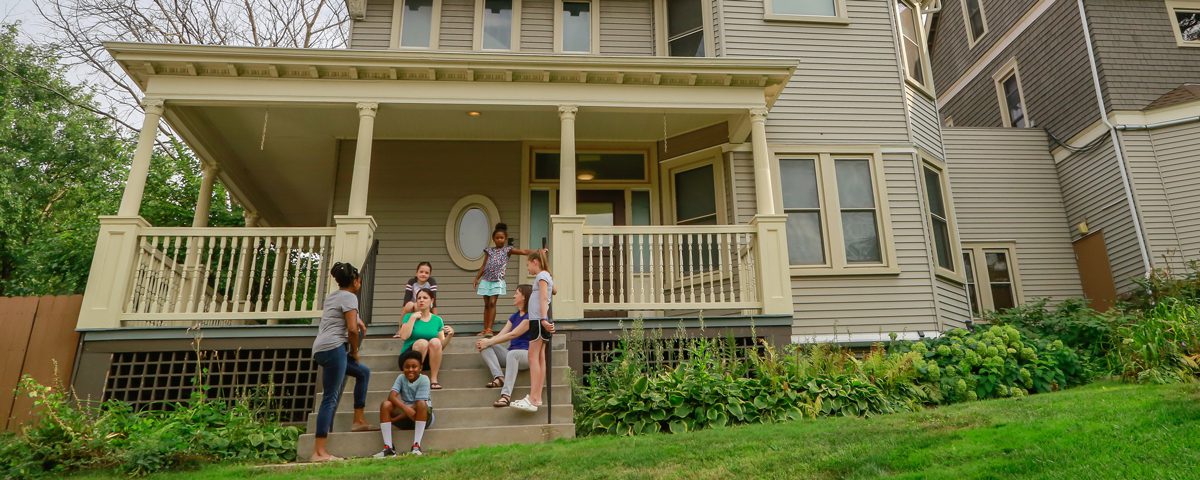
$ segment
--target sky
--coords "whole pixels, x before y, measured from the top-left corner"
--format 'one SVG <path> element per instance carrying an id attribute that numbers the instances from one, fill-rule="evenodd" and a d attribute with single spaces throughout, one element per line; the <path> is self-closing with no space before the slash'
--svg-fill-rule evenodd
<path id="1" fill-rule="evenodd" d="M 44 23 L 37 11 L 35 5 L 35 0 L 0 0 L 0 23 L 9 23 L 15 21 L 21 21 L 21 34 L 24 40 L 32 40 L 43 34 L 46 30 Z"/>

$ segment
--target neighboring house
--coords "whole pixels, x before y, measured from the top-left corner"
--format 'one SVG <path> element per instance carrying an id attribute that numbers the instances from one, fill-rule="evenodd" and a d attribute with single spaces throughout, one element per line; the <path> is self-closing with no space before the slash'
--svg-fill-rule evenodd
<path id="1" fill-rule="evenodd" d="M 1182 270 L 1187 262 L 1200 258 L 1200 0 L 943 0 L 942 9 L 932 19 L 930 46 L 939 109 L 945 125 L 957 127 L 1012 127 L 1046 132 L 1059 179 L 1067 217 L 1065 226 L 1073 239 L 1085 293 L 1102 307 L 1138 287 L 1133 281 L 1154 269 Z M 973 140 L 967 138 L 947 148 L 974 151 Z"/>
<path id="2" fill-rule="evenodd" d="M 263 383 L 244 372 L 280 372 L 289 411 L 300 417 L 312 408 L 312 377 L 307 352 L 333 260 L 365 264 L 371 275 L 363 296 L 374 335 L 396 328 L 405 283 L 420 260 L 434 263 L 440 312 L 467 335 L 480 328 L 481 302 L 469 287 L 494 223 L 506 221 L 516 246 L 549 247 L 556 284 L 555 311 L 576 370 L 611 349 L 620 322 L 641 317 L 647 326 L 685 326 L 788 341 L 858 343 L 936 335 L 991 310 L 1045 297 L 1057 300 L 1079 294 L 1061 193 L 1044 137 L 1024 133 L 966 135 L 980 141 L 1024 146 L 1021 168 L 998 164 L 995 148 L 959 164 L 944 144 L 920 6 L 907 0 L 362 0 L 348 2 L 353 20 L 349 50 L 314 50 L 110 43 L 105 47 L 145 92 L 146 121 L 118 216 L 104 217 L 78 328 L 85 334 L 75 386 L 93 394 L 142 402 L 169 399 L 187 389 L 176 378 L 188 374 L 190 325 L 204 325 L 204 348 L 237 352 L 236 373 L 218 382 Z M 203 159 L 205 184 L 192 228 L 150 227 L 138 215 L 147 164 L 160 117 Z M 207 228 L 208 191 L 218 177 L 247 212 L 247 228 Z M 528 280 L 523 259 L 512 259 L 507 274 L 510 285 Z"/>

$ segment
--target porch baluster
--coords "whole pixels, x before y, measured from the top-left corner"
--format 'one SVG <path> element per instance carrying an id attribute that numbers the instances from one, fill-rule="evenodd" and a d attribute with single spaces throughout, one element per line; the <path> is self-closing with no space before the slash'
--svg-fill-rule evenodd
<path id="1" fill-rule="evenodd" d="M 153 253 L 157 262 L 157 272 L 154 277 L 153 289 L 151 291 L 151 305 L 148 306 L 147 312 L 153 311 L 157 313 L 162 311 L 162 302 L 160 290 L 165 274 L 165 268 L 166 266 L 163 251 L 166 247 L 169 237 L 163 238 L 156 235 Z"/>
<path id="2" fill-rule="evenodd" d="M 261 267 L 259 271 L 259 275 L 256 281 L 258 291 L 254 304 L 254 311 L 260 312 L 264 310 L 265 303 L 263 298 L 264 294 L 264 287 L 266 283 L 267 267 L 270 262 L 270 256 L 272 247 L 270 237 L 262 237 L 262 247 L 263 253 Z M 269 295 L 269 291 L 266 293 Z"/>
<path id="3" fill-rule="evenodd" d="M 296 310 L 296 300 L 298 288 L 300 284 L 301 268 L 303 262 L 306 256 L 304 252 L 308 248 L 310 248 L 310 241 L 311 237 L 305 236 L 298 239 L 296 247 L 296 259 L 292 270 L 293 274 L 288 276 L 292 286 L 290 300 L 286 309 L 292 311 Z M 289 254 L 289 264 L 291 263 Z"/>
<path id="4" fill-rule="evenodd" d="M 217 264 L 215 272 L 213 293 L 210 302 L 209 311 L 214 312 L 220 312 L 225 311 L 225 304 L 228 300 L 227 296 L 220 295 L 221 291 L 220 279 L 221 273 L 225 265 L 225 252 L 227 248 L 227 237 L 221 237 L 217 248 Z M 218 303 L 218 296 L 220 296 L 220 303 Z M 232 257 L 229 262 L 232 263 Z"/>

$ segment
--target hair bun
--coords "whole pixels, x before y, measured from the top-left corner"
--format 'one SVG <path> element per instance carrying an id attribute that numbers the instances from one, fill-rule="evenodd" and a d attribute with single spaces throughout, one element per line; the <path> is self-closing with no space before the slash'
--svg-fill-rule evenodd
<path id="1" fill-rule="evenodd" d="M 496 224 L 495 228 L 496 230 L 500 230 L 507 231 L 508 228 L 506 223 L 501 222 Z"/>

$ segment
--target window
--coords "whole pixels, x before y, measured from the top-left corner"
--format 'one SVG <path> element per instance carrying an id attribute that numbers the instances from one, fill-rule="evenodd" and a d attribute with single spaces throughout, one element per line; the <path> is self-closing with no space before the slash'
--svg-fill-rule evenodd
<path id="1" fill-rule="evenodd" d="M 1004 127 L 1024 128 L 1032 126 L 1028 113 L 1027 104 L 1024 98 L 1019 71 L 1015 59 L 1009 62 L 993 77 L 998 97 Z"/>
<path id="2" fill-rule="evenodd" d="M 1011 243 L 985 244 L 963 243 L 963 259 L 965 263 L 966 283 L 968 299 L 973 315 L 980 316 L 987 311 L 996 311 L 1012 308 L 1022 303 L 1022 297 L 1015 253 L 1015 245 Z"/>
<path id="3" fill-rule="evenodd" d="M 576 174 L 577 180 L 585 182 L 626 181 L 643 181 L 647 179 L 646 158 L 645 153 L 614 153 L 580 152 L 576 154 Z M 534 152 L 534 159 L 533 180 L 558 180 L 560 176 L 560 154 L 556 152 Z"/>
<path id="4" fill-rule="evenodd" d="M 956 264 L 957 254 L 955 246 L 957 243 L 953 223 L 952 201 L 948 201 L 949 197 L 944 167 L 934 160 L 925 158 L 922 164 L 922 182 L 926 197 L 926 210 L 929 222 L 930 234 L 933 240 L 934 262 L 939 274 L 958 279 L 957 273 L 959 270 Z"/>
<path id="5" fill-rule="evenodd" d="M 964 23 L 966 27 L 969 47 L 974 47 L 978 42 L 987 32 L 986 18 L 982 2 L 984 0 L 962 0 L 962 9 L 964 17 Z"/>
<path id="6" fill-rule="evenodd" d="M 520 0 L 477 0 L 474 49 L 479 50 L 518 50 L 519 38 L 520 10 Z"/>
<path id="7" fill-rule="evenodd" d="M 674 197 L 674 217 L 676 225 L 716 225 L 721 222 L 718 216 L 717 169 L 715 161 L 696 165 L 691 165 L 672 170 L 671 175 L 671 186 Z M 684 235 L 680 248 L 679 264 L 683 273 L 696 273 L 714 268 L 704 258 L 715 258 L 720 256 L 715 244 L 692 243 L 692 238 Z"/>
<path id="8" fill-rule="evenodd" d="M 945 128 L 951 128 L 955 126 L 954 118 L 952 116 L 948 115 L 944 118 L 944 119 L 943 123 Z"/>
<path id="9" fill-rule="evenodd" d="M 845 5 L 845 0 L 765 0 L 765 18 L 769 20 L 784 20 L 841 23 L 848 23 Z"/>
<path id="10" fill-rule="evenodd" d="M 490 236 L 493 225 L 501 221 L 497 207 L 488 197 L 481 195 L 469 195 L 460 199 L 452 208 L 447 218 L 445 236 L 447 250 L 453 262 L 462 269 L 475 270 L 481 268 L 484 258 L 483 251 L 490 243 Z"/>
<path id="11" fill-rule="evenodd" d="M 598 53 L 598 0 L 557 0 L 557 14 L 555 18 L 555 52 L 570 53 Z"/>
<path id="12" fill-rule="evenodd" d="M 793 274 L 868 273 L 897 273 L 881 173 L 881 155 L 833 154 L 828 153 L 800 155 L 785 153 L 788 147 L 777 147 L 783 208 L 787 218 L 788 253 Z"/>
<path id="13" fill-rule="evenodd" d="M 900 0 L 896 2 L 899 20 L 901 38 L 903 47 L 902 52 L 908 79 L 928 92 L 931 91 L 928 57 L 925 49 L 919 10 L 911 0 Z"/>
<path id="14" fill-rule="evenodd" d="M 1178 46 L 1200 47 L 1200 0 L 1168 0 L 1167 5 L 1172 27 Z"/>
<path id="15" fill-rule="evenodd" d="M 438 22 L 434 20 L 440 18 L 441 0 L 396 0 L 394 8 L 392 37 L 395 43 L 393 47 L 424 49 L 437 48 L 437 40 L 439 28 Z"/>
<path id="16" fill-rule="evenodd" d="M 666 27 L 665 37 L 659 46 L 670 56 L 693 57 L 703 57 L 708 55 L 711 48 L 709 44 L 710 39 L 711 21 L 704 9 L 704 3 L 700 0 L 663 0 L 660 6 L 665 9 Z"/>

